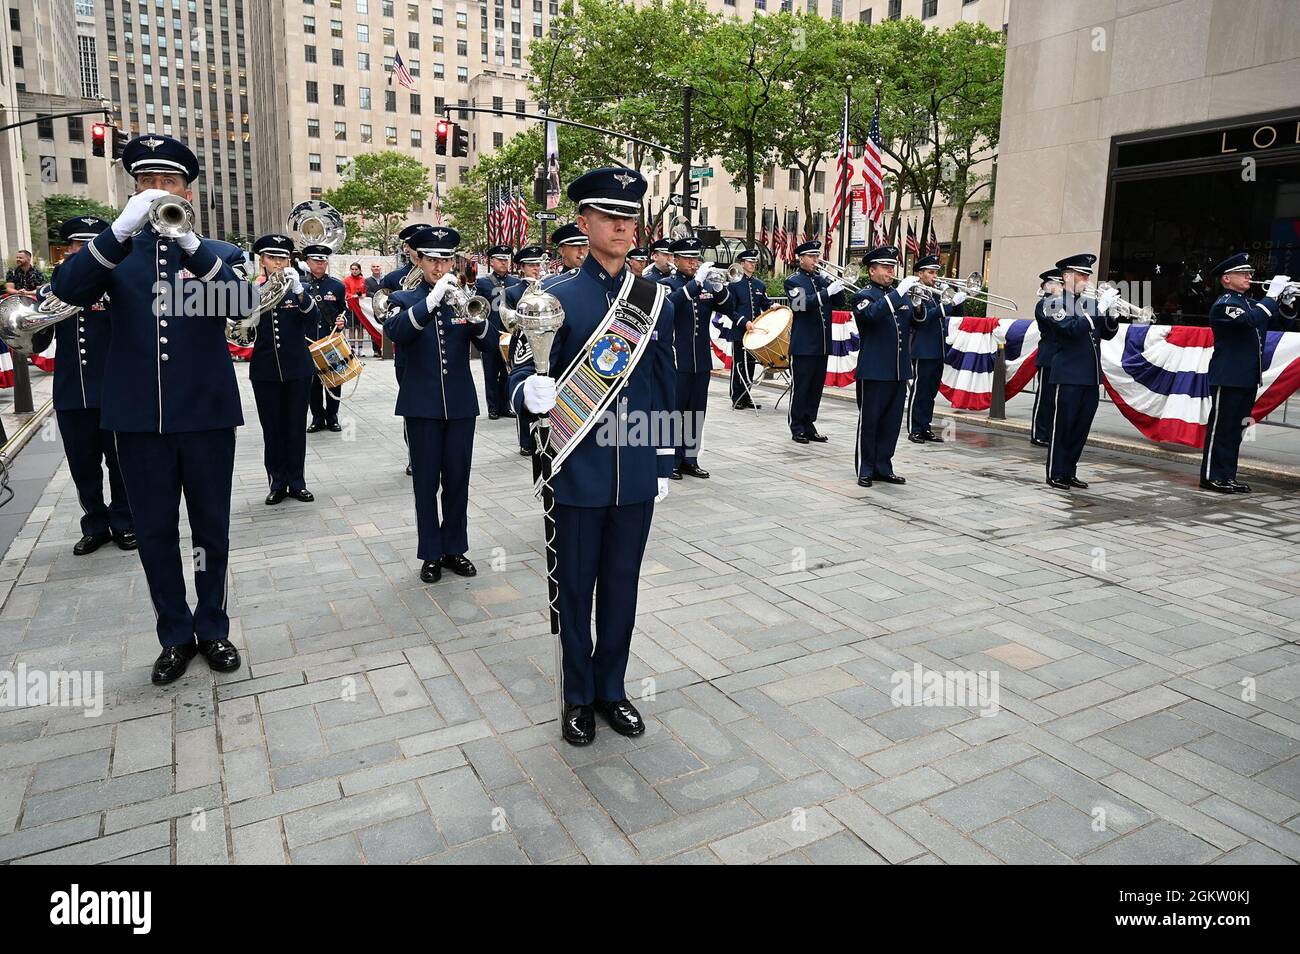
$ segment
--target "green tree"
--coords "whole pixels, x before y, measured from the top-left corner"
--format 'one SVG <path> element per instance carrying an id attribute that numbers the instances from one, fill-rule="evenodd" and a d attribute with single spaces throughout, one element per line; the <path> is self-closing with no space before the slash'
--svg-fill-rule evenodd
<path id="1" fill-rule="evenodd" d="M 56 194 L 45 197 L 41 203 L 32 207 L 40 212 L 33 214 L 33 236 L 43 235 L 47 246 L 61 243 L 59 230 L 63 222 L 76 216 L 95 216 L 111 223 L 118 215 L 118 210 L 88 197 L 63 194 Z M 36 228 L 37 213 L 40 217 L 40 227 Z"/>
<path id="2" fill-rule="evenodd" d="M 359 154 L 345 168 L 342 185 L 323 194 L 323 200 L 336 208 L 345 218 L 349 238 L 343 251 L 376 250 L 382 254 L 393 251 L 396 245 L 396 233 L 400 224 L 425 205 L 432 191 L 429 169 L 417 159 L 394 150 Z"/>

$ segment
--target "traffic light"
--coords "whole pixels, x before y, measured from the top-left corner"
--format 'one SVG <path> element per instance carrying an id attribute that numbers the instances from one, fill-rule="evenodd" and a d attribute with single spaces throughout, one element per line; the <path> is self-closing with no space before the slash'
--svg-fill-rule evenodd
<path id="1" fill-rule="evenodd" d="M 95 157 L 106 157 L 106 152 L 105 147 L 108 130 L 108 125 L 101 123 L 94 123 L 91 131 L 92 139 L 92 155 Z"/>
<path id="2" fill-rule="evenodd" d="M 113 145 L 112 156 L 114 160 L 121 160 L 124 149 L 130 138 L 125 131 L 115 126 L 112 127 L 113 141 Z"/>
<path id="3" fill-rule="evenodd" d="M 469 135 L 468 130 L 463 128 L 457 124 L 452 124 L 451 134 L 452 138 L 452 157 L 468 157 L 469 149 Z"/>
<path id="4" fill-rule="evenodd" d="M 448 152 L 447 148 L 448 144 L 449 132 L 451 125 L 446 119 L 437 121 L 436 128 L 436 154 L 445 156 Z"/>

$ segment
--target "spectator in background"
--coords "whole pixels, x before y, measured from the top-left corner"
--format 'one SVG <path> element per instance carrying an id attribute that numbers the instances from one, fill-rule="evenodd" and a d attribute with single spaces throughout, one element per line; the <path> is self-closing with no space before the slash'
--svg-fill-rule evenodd
<path id="1" fill-rule="evenodd" d="M 42 272 L 32 265 L 32 253 L 27 250 L 18 250 L 16 257 L 16 266 L 8 270 L 5 279 L 5 289 L 7 293 L 18 293 L 34 299 L 36 295 L 36 290 L 46 283 L 46 279 Z"/>
<path id="2" fill-rule="evenodd" d="M 383 276 L 383 271 L 381 267 L 378 263 L 371 264 L 371 275 L 365 279 L 365 292 L 372 297 L 379 288 Z M 360 267 L 359 264 L 353 263 L 359 274 Z"/>
<path id="3" fill-rule="evenodd" d="M 361 295 L 368 299 L 373 293 L 371 286 L 371 281 L 375 281 L 375 291 L 378 287 L 377 280 L 373 279 L 365 279 L 362 275 L 362 269 L 359 262 L 352 262 L 349 268 L 349 274 L 343 279 L 347 308 L 352 317 L 354 327 L 363 327 L 361 320 Z M 373 269 L 378 270 L 379 266 L 375 265 Z"/>

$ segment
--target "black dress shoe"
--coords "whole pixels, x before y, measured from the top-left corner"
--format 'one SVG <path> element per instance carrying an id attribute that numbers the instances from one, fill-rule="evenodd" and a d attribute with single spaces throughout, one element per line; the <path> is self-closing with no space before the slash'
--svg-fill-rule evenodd
<path id="1" fill-rule="evenodd" d="M 828 438 L 820 433 L 815 432 L 808 435 L 808 439 L 814 442 L 823 443 L 828 441 Z"/>
<path id="2" fill-rule="evenodd" d="M 476 575 L 476 568 L 470 560 L 462 555 L 444 555 L 439 562 L 443 566 L 459 576 L 466 577 L 472 577 Z"/>
<path id="3" fill-rule="evenodd" d="M 938 443 L 943 443 L 944 439 L 933 433 L 933 431 L 927 430 L 923 435 L 925 442 Z"/>
<path id="4" fill-rule="evenodd" d="M 639 712 L 627 699 L 610 702 L 597 700 L 594 705 L 595 710 L 603 716 L 616 733 L 626 736 L 633 737 L 642 735 L 645 730 L 645 724 Z"/>
<path id="5" fill-rule="evenodd" d="M 1030 442 L 1032 446 L 1039 447 L 1047 447 L 1051 444 L 1047 441 L 1040 440 L 1036 438 L 1031 438 Z"/>
<path id="6" fill-rule="evenodd" d="M 405 469 L 405 476 L 412 476 L 412 466 L 408 463 Z"/>
<path id="7" fill-rule="evenodd" d="M 78 556 L 87 555 L 94 552 L 114 537 L 110 531 L 106 530 L 96 534 L 83 535 L 73 548 L 73 553 Z"/>
<path id="8" fill-rule="evenodd" d="M 274 490 L 269 493 L 265 499 L 265 504 L 269 506 L 276 505 L 286 499 L 287 495 L 286 491 L 282 490 Z"/>
<path id="9" fill-rule="evenodd" d="M 1070 477 L 1067 481 L 1070 487 L 1078 489 L 1087 489 L 1089 485 L 1085 482 L 1074 477 Z"/>
<path id="10" fill-rule="evenodd" d="M 517 419 L 517 414 L 512 411 L 505 411 L 500 414 L 500 417 L 507 419 Z"/>
<path id="11" fill-rule="evenodd" d="M 306 429 L 306 433 L 315 433 L 325 429 L 326 425 L 322 422 L 312 422 Z"/>
<path id="12" fill-rule="evenodd" d="M 887 483 L 897 485 L 902 485 L 906 483 L 906 478 L 893 474 L 886 475 L 876 474 L 873 478 Z"/>
<path id="13" fill-rule="evenodd" d="M 112 531 L 113 539 L 119 549 L 130 551 L 138 549 L 138 541 L 136 535 L 133 530 L 125 530 L 123 531 Z"/>
<path id="14" fill-rule="evenodd" d="M 1251 489 L 1249 485 L 1232 478 L 1228 482 L 1233 488 L 1235 493 L 1250 493 Z"/>
<path id="15" fill-rule="evenodd" d="M 342 426 L 336 422 L 332 422 L 326 425 L 327 429 L 332 432 L 342 432 Z"/>
<path id="16" fill-rule="evenodd" d="M 921 444 L 925 443 L 925 436 L 922 434 L 909 434 L 907 439 L 912 443 Z"/>
<path id="17" fill-rule="evenodd" d="M 675 467 L 671 472 L 668 479 L 677 480 L 682 480 L 682 473 L 680 469 Z"/>
<path id="18" fill-rule="evenodd" d="M 792 440 L 797 443 L 808 444 L 809 440 L 808 436 L 800 434 L 801 435 L 793 435 Z"/>
<path id="19" fill-rule="evenodd" d="M 204 657 L 212 670 L 218 672 L 232 672 L 240 667 L 240 657 L 238 651 L 228 639 L 219 639 L 208 641 L 198 640 L 197 645 L 197 652 Z"/>
<path id="20" fill-rule="evenodd" d="M 1067 480 L 1052 478 L 1048 478 L 1046 482 L 1047 485 L 1056 489 L 1068 490 L 1073 489 Z"/>
<path id="21" fill-rule="evenodd" d="M 861 487 L 868 488 L 872 487 L 873 483 L 872 478 L 859 477 L 857 480 L 857 485 Z"/>
<path id="22" fill-rule="evenodd" d="M 595 739 L 595 722 L 593 706 L 587 705 L 570 705 L 566 707 L 562 723 L 562 735 L 565 741 L 576 746 L 584 746 L 589 744 Z"/>
<path id="23" fill-rule="evenodd" d="M 525 457 L 531 457 L 533 453 L 529 450 L 524 448 L 520 448 L 519 451 L 520 456 Z"/>
<path id="24" fill-rule="evenodd" d="M 288 495 L 293 498 L 302 502 L 312 502 L 316 499 L 311 492 L 305 488 L 294 490 L 288 491 Z"/>
<path id="25" fill-rule="evenodd" d="M 499 413 L 494 411 L 490 411 L 488 415 L 490 420 L 496 420 L 500 417 Z"/>
<path id="26" fill-rule="evenodd" d="M 174 681 L 184 674 L 189 662 L 197 654 L 197 647 L 193 644 L 179 646 L 164 647 L 154 664 L 151 675 L 151 682 L 156 685 L 164 685 Z"/>
<path id="27" fill-rule="evenodd" d="M 702 479 L 708 479 L 710 475 L 708 471 L 700 467 L 697 463 L 689 462 L 685 462 L 681 468 L 681 473 Z"/>
<path id="28" fill-rule="evenodd" d="M 442 569 L 439 561 L 425 561 L 422 565 L 420 576 L 421 581 L 425 583 L 436 583 L 440 581 L 442 573 Z"/>
<path id="29" fill-rule="evenodd" d="M 1201 479 L 1200 484 L 1201 489 L 1209 490 L 1225 494 L 1232 494 L 1237 492 L 1233 485 L 1228 481 L 1209 480 Z"/>

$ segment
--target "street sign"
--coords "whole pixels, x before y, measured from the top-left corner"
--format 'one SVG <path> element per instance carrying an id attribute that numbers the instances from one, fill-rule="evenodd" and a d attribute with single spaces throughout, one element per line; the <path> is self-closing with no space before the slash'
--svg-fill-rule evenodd
<path id="1" fill-rule="evenodd" d="M 692 210 L 698 210 L 700 201 L 698 196 L 690 196 L 690 206 Z"/>
<path id="2" fill-rule="evenodd" d="M 668 202 L 670 205 L 680 207 L 682 203 L 681 200 L 681 195 L 677 193 L 673 193 L 668 198 Z"/>
<path id="3" fill-rule="evenodd" d="M 695 181 L 688 184 L 688 190 L 689 194 L 694 195 L 699 193 L 702 184 L 698 181 Z"/>
<path id="4" fill-rule="evenodd" d="M 555 221 L 558 217 L 557 213 L 546 211 L 539 211 L 535 213 L 535 218 L 539 221 Z"/>
<path id="5" fill-rule="evenodd" d="M 690 170 L 690 180 L 696 180 L 714 177 L 714 171 L 712 167 L 696 167 L 692 166 Z"/>

